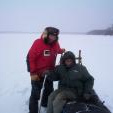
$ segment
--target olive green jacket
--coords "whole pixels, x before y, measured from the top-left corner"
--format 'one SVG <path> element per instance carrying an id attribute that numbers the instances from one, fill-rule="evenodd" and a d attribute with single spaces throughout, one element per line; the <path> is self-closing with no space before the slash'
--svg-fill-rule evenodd
<path id="1" fill-rule="evenodd" d="M 84 94 L 85 93 L 90 93 L 92 91 L 94 82 L 94 78 L 90 75 L 85 66 L 79 65 L 80 64 L 75 64 L 73 67 L 68 69 L 69 68 L 67 68 L 63 65 L 56 66 L 55 70 L 49 73 L 49 74 L 48 78 L 52 80 L 52 81 L 56 81 L 60 82 L 58 84 L 58 89 L 69 89 L 76 93 L 76 94 L 80 96 Z"/>

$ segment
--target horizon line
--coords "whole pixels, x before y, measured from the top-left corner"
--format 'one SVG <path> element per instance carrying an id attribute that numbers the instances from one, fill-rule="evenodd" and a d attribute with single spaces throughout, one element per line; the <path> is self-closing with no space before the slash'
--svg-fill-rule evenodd
<path id="1" fill-rule="evenodd" d="M 38 34 L 43 32 L 34 32 L 22 31 L 0 31 L 0 34 L 9 34 L 7 33 L 14 34 L 12 33 L 17 34 Z M 87 33 L 81 32 L 60 32 L 60 34 L 85 34 Z"/>

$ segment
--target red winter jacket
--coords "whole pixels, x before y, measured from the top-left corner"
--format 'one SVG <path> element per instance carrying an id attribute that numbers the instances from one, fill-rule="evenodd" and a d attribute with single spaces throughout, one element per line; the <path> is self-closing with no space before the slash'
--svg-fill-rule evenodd
<path id="1" fill-rule="evenodd" d="M 55 65 L 57 54 L 59 54 L 63 53 L 62 49 L 60 47 L 58 42 L 55 43 L 51 45 L 47 44 L 45 44 L 43 38 L 42 40 L 42 36 L 40 39 L 35 40 L 32 46 L 29 51 L 27 59 L 27 64 L 29 64 L 29 70 L 31 74 L 31 75 L 36 74 L 40 75 L 46 70 L 50 70 L 54 68 L 55 66 Z"/>

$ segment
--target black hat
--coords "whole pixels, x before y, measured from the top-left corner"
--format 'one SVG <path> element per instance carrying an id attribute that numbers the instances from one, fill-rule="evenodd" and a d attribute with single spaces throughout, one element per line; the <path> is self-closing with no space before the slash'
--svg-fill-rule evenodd
<path id="1" fill-rule="evenodd" d="M 45 30 L 45 32 L 46 30 L 49 36 L 50 34 L 53 35 L 58 36 L 59 32 L 59 29 L 52 27 L 46 27 Z"/>
<path id="2" fill-rule="evenodd" d="M 48 40 L 49 35 L 53 35 L 56 36 L 56 41 L 55 39 L 54 43 L 58 41 L 58 39 L 59 29 L 52 27 L 46 27 L 44 31 L 45 32 L 47 36 L 45 38 L 44 36 L 44 41 L 47 45 L 49 40 L 49 38 Z"/>
<path id="3" fill-rule="evenodd" d="M 63 64 L 64 64 L 65 60 L 68 59 L 72 59 L 75 64 L 75 55 L 72 53 L 74 52 L 68 51 L 67 52 L 66 51 L 62 57 L 61 56 L 60 63 Z"/>

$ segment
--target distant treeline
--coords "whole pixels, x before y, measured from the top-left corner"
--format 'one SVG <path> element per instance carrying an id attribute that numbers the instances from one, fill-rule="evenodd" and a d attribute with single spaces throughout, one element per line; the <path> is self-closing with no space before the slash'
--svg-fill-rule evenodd
<path id="1" fill-rule="evenodd" d="M 87 34 L 90 35 L 113 35 L 113 24 L 112 27 L 106 28 L 108 29 L 98 30 L 93 30 L 88 32 Z"/>

